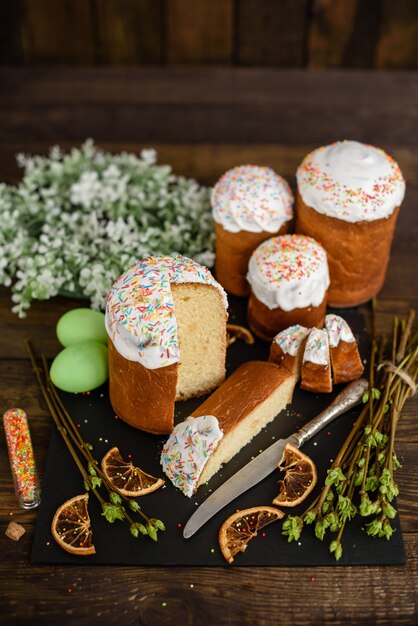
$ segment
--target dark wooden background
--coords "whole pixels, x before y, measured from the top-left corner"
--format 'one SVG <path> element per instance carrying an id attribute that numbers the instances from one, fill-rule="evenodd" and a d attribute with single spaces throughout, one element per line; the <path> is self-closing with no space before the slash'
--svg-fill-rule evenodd
<path id="1" fill-rule="evenodd" d="M 212 64 L 218 65 L 328 68 L 332 67 L 393 68 L 418 68 L 418 2 L 414 0 L 0 0 L 0 64 L 7 65 L 181 65 Z"/>

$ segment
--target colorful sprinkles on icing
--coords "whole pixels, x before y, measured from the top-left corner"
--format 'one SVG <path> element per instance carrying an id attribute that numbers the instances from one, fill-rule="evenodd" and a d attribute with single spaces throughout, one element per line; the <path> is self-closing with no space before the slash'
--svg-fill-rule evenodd
<path id="1" fill-rule="evenodd" d="M 325 325 L 328 335 L 331 348 L 337 347 L 340 341 L 351 343 L 355 342 L 355 338 L 349 326 L 345 320 L 341 317 L 337 315 L 333 314 L 328 314 L 325 318 Z"/>
<path id="2" fill-rule="evenodd" d="M 186 496 L 191 497 L 196 489 L 199 478 L 208 459 L 217 446 L 223 435 L 216 417 L 209 415 L 195 417 L 190 417 L 176 426 L 164 445 L 161 456 L 161 464 L 165 473 L 175 486 L 181 490 Z"/>
<path id="3" fill-rule="evenodd" d="M 406 182 L 396 161 L 382 150 L 373 146 L 352 141 L 343 141 L 319 148 L 307 155 L 297 170 L 298 188 L 306 204 L 310 205 L 320 212 L 352 222 L 364 220 L 370 221 L 388 216 L 403 199 Z"/>
<path id="4" fill-rule="evenodd" d="M 186 257 L 179 255 L 149 257 L 134 266 L 118 278 L 108 296 L 106 311 L 106 327 L 109 335 L 119 352 L 127 359 L 139 361 L 146 367 L 154 369 L 179 361 L 179 353 L 177 329 L 173 298 L 170 285 L 174 283 L 199 283 L 216 287 L 221 293 L 227 309 L 226 294 L 207 268 Z"/>
<path id="5" fill-rule="evenodd" d="M 14 479 L 16 494 L 19 500 L 20 505 L 24 508 L 31 508 L 37 505 L 40 501 L 37 480 L 35 461 L 27 417 L 26 413 L 21 409 L 15 408 L 9 410 L 4 413 L 3 420 L 12 474 Z"/>
<path id="6" fill-rule="evenodd" d="M 297 324 L 289 327 L 276 335 L 274 341 L 281 349 L 284 354 L 290 354 L 291 356 L 295 356 L 302 342 L 309 332 L 309 329 L 303 326 Z"/>
<path id="7" fill-rule="evenodd" d="M 237 232 L 241 230 L 277 232 L 283 223 L 292 219 L 294 198 L 291 190 L 285 179 L 275 173 L 271 168 L 251 165 L 244 165 L 233 168 L 225 173 L 216 184 L 212 192 L 212 204 L 214 219 L 226 229 L 232 232 Z"/>
<path id="8" fill-rule="evenodd" d="M 325 366 L 329 365 L 329 348 L 328 335 L 326 330 L 321 330 L 313 327 L 308 337 L 303 357 L 303 362 L 310 362 L 316 364 Z"/>
<path id="9" fill-rule="evenodd" d="M 302 235 L 283 235 L 283 236 L 272 238 L 260 245 L 253 254 L 259 270 L 267 282 L 271 284 L 292 281 L 310 277 L 313 274 L 326 262 L 326 253 L 322 246 L 312 238 Z"/>

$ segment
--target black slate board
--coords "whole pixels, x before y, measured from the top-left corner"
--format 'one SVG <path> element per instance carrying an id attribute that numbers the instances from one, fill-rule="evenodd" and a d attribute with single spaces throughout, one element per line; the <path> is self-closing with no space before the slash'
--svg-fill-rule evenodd
<path id="1" fill-rule="evenodd" d="M 317 395 L 302 391 L 297 385 L 292 406 L 266 428 L 216 475 L 207 486 L 202 486 L 195 497 L 188 499 L 167 480 L 165 487 L 138 500 L 147 515 L 163 519 L 167 530 L 159 535 L 158 544 L 141 537 L 135 539 L 130 535 L 128 524 L 117 521 L 112 525 L 105 521 L 94 495 L 90 497 L 89 508 L 96 554 L 88 557 L 77 557 L 64 552 L 51 537 L 50 526 L 54 512 L 65 500 L 84 492 L 82 479 L 57 430 L 53 428 L 43 480 L 42 502 L 39 508 L 31 561 L 37 564 L 101 564 L 173 566 L 213 566 L 226 565 L 218 546 L 217 535 L 221 523 L 237 509 L 271 503 L 277 492 L 279 473 L 271 475 L 223 509 L 189 540 L 182 539 L 182 530 L 189 517 L 210 492 L 214 490 L 256 455 L 281 437 L 287 437 L 322 410 L 342 388 L 337 388 L 330 394 Z M 100 460 L 109 448 L 116 445 L 126 459 L 130 453 L 135 463 L 152 475 L 162 476 L 159 460 L 165 437 L 150 435 L 136 430 L 115 417 L 108 398 L 107 385 L 87 395 L 62 394 L 63 400 L 84 438 L 94 446 L 95 457 Z M 246 552 L 237 556 L 234 563 L 240 566 L 301 566 L 336 565 L 334 558 L 328 551 L 329 540 L 321 542 L 314 537 L 312 526 L 305 529 L 298 543 L 288 543 L 281 533 L 281 521 L 270 526 L 250 543 Z M 398 515 L 394 521 L 395 532 L 390 541 L 369 538 L 363 530 L 366 519 L 357 518 L 347 526 L 343 541 L 344 553 L 338 565 L 401 565 L 406 561 Z M 349 432 L 358 414 L 357 408 L 340 417 L 304 446 L 303 451 L 312 457 L 318 468 L 318 485 L 307 501 L 291 511 L 294 515 L 301 513 L 319 490 L 327 470 Z M 252 347 L 237 341 L 228 349 L 227 372 L 232 372 L 240 363 L 253 359 L 267 359 L 269 348 L 267 344 L 257 341 Z M 355 310 L 342 312 L 356 335 L 362 357 L 366 359 L 369 353 L 369 344 L 363 316 Z M 230 323 L 245 324 L 245 300 L 230 297 Z M 184 419 L 203 401 L 199 398 L 176 405 L 176 421 Z"/>

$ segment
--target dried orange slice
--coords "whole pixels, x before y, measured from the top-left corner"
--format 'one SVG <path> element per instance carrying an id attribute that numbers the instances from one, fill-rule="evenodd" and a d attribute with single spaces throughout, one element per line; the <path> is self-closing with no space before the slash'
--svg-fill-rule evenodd
<path id="1" fill-rule="evenodd" d="M 131 461 L 125 461 L 121 455 L 117 447 L 112 447 L 102 459 L 102 468 L 103 472 L 118 492 L 126 496 L 132 497 L 143 496 L 156 490 L 162 486 L 165 481 L 160 478 L 156 478 L 144 472 L 139 468 L 134 466 Z"/>
<path id="2" fill-rule="evenodd" d="M 254 538 L 259 530 L 272 523 L 284 517 L 284 513 L 277 509 L 270 506 L 258 506 L 251 508 L 239 511 L 229 517 L 222 525 L 219 532 L 219 544 L 222 553 L 227 562 L 231 564 L 238 552 L 244 552 L 250 540 Z"/>
<path id="3" fill-rule="evenodd" d="M 63 549 L 71 554 L 80 555 L 90 555 L 95 553 L 95 548 L 92 542 L 92 533 L 87 506 L 89 497 L 87 493 L 82 495 L 78 495 L 65 502 L 59 507 L 54 516 L 52 521 L 51 528 L 52 534 L 55 540 Z"/>
<path id="4" fill-rule="evenodd" d="M 303 501 L 311 492 L 315 486 L 317 481 L 317 474 L 316 467 L 311 458 L 304 454 L 297 448 L 290 444 L 286 444 L 284 449 L 282 458 L 278 466 L 279 469 L 285 473 L 284 479 L 279 481 L 279 492 L 277 496 L 272 503 L 279 506 L 294 507 Z"/>
<path id="5" fill-rule="evenodd" d="M 251 345 L 254 344 L 254 338 L 252 334 L 249 330 L 244 327 L 237 325 L 231 324 L 227 324 L 227 345 L 228 347 L 234 343 L 237 339 L 241 339 L 247 344 Z"/>

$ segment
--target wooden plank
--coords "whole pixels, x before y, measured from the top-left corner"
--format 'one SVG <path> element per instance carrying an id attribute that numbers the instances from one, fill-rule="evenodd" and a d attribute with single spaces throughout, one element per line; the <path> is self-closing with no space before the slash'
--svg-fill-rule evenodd
<path id="1" fill-rule="evenodd" d="M 344 67 L 372 67 L 374 63 L 375 48 L 379 30 L 380 0 L 369 0 L 365 2 L 361 0 L 315 0 L 308 40 L 308 65 L 313 68 Z"/>
<path id="2" fill-rule="evenodd" d="M 236 44 L 235 56 L 238 64 L 244 65 L 257 66 L 301 67 L 305 65 L 305 43 L 309 2 L 305 0 L 240 0 L 236 5 Z"/>
<path id="3" fill-rule="evenodd" d="M 268 626 L 279 623 L 284 626 L 307 625 L 341 626 L 348 623 L 352 626 L 413 624 L 416 617 L 416 589 L 418 565 L 416 535 L 406 535 L 407 564 L 403 567 L 275 568 L 178 568 L 96 567 L 28 566 L 27 561 L 32 532 L 28 532 L 17 545 L 2 536 L 0 543 L 2 554 L 0 573 L 7 591 L 1 605 L 0 614 L 8 617 L 8 626 L 40 623 L 85 626 L 113 623 L 198 626 L 239 624 L 243 626 Z M 302 588 L 306 597 L 301 599 Z"/>
<path id="4" fill-rule="evenodd" d="M 217 142 L 313 144 L 327 143 L 339 138 L 354 138 L 379 145 L 387 143 L 414 145 L 417 140 L 415 130 L 418 125 L 418 74 L 405 73 L 343 72 L 316 73 L 299 71 L 210 69 L 202 70 L 122 70 L 106 68 L 99 70 L 38 71 L 0 70 L 0 82 L 4 95 L 0 107 L 0 136 L 2 140 L 80 141 L 89 136 L 108 141 L 180 142 L 185 143 Z M 324 101 L 333 103 L 324 116 Z"/>
<path id="5" fill-rule="evenodd" d="M 231 61 L 233 29 L 233 0 L 227 0 L 179 0 L 171 0 L 165 3 L 166 20 L 165 58 L 169 65 L 194 64 L 227 64 Z"/>
<path id="6" fill-rule="evenodd" d="M 401 68 L 418 69 L 418 3 L 414 0 L 396 0 L 396 2 L 389 0 L 382 0 L 381 32 L 378 44 L 376 58 L 376 63 L 377 67 L 390 69 Z"/>
<path id="7" fill-rule="evenodd" d="M 23 40 L 24 62 L 31 65 L 42 64 L 71 64 L 75 65 L 84 64 L 92 64 L 94 60 L 94 52 L 92 34 L 92 17 L 89 3 L 84 0 L 73 0 L 59 3 L 55 0 L 23 0 Z"/>
<path id="8" fill-rule="evenodd" d="M 155 141 L 150 143 L 126 141 L 103 142 L 98 145 L 103 149 L 115 153 L 125 151 L 139 154 L 142 149 L 152 147 L 157 151 L 159 163 L 171 165 L 175 173 L 195 178 L 206 184 L 213 184 L 226 170 L 239 164 L 252 163 L 269 166 L 290 181 L 294 186 L 296 169 L 306 154 L 316 146 L 312 144 L 284 145 L 280 143 L 238 143 L 202 143 L 196 144 L 182 143 L 168 144 Z M 18 167 L 15 157 L 20 152 L 35 155 L 47 155 L 51 146 L 50 141 L 28 141 L 23 139 L 18 142 L 0 142 L 0 181 L 11 182 L 19 182 L 23 171 Z M 408 147 L 385 144 L 384 149 L 397 160 L 407 181 L 408 189 L 418 186 L 418 150 Z M 68 151 L 78 143 L 59 140 L 59 145 L 64 151 Z"/>
<path id="9" fill-rule="evenodd" d="M 18 65 L 22 63 L 23 59 L 21 26 L 22 16 L 22 11 L 21 0 L 7 0 L 0 3 L 0 65 Z"/>
<path id="10" fill-rule="evenodd" d="M 163 21 L 162 2 L 158 0 L 110 0 L 94 0 L 94 12 L 96 23 L 96 34 L 97 42 L 96 59 L 100 64 L 110 65 L 161 64 L 163 59 Z"/>

